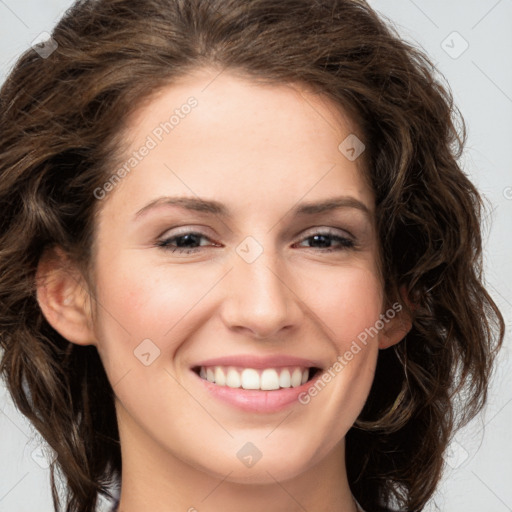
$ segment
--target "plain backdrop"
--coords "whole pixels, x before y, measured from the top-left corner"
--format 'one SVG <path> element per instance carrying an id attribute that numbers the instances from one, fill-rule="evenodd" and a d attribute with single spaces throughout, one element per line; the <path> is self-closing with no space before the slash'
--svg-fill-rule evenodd
<path id="1" fill-rule="evenodd" d="M 487 282 L 491 293 L 502 310 L 510 330 L 512 315 L 511 227 L 512 223 L 512 49 L 512 0 L 371 0 L 370 4 L 393 23 L 403 37 L 423 47 L 451 86 L 455 99 L 467 122 L 469 136 L 463 166 L 489 202 L 489 212 L 486 221 L 485 253 Z M 510 361 L 511 337 L 508 331 L 486 410 L 465 429 L 458 433 L 446 457 L 446 468 L 442 484 L 427 510 L 449 512 L 512 512 L 512 365 Z M 47 463 L 43 445 L 31 426 L 15 409 L 4 388 L 0 385 L 0 512 L 52 512 Z M 43 32 L 50 32 L 56 22 L 72 2 L 64 0 L 0 0 L 0 83 L 4 80 L 17 58 Z"/>

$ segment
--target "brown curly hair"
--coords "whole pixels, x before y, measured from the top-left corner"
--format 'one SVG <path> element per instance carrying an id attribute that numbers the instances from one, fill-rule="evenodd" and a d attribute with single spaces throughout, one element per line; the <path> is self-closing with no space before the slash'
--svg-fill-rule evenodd
<path id="1" fill-rule="evenodd" d="M 49 247 L 62 247 L 89 276 L 95 217 L 99 207 L 92 192 L 104 183 L 123 148 L 123 127 L 129 114 L 155 93 L 187 73 L 205 66 L 234 70 L 260 82 L 304 84 L 338 104 L 357 121 L 366 145 L 366 171 L 375 193 L 382 269 L 388 303 L 399 297 L 399 288 L 407 291 L 414 325 L 405 339 L 393 348 L 380 351 L 373 388 L 357 423 L 348 433 L 346 462 L 351 489 L 362 506 L 369 510 L 421 510 L 432 495 L 442 473 L 444 452 L 456 428 L 471 419 L 485 403 L 493 362 L 504 335 L 504 319 L 482 283 L 481 197 L 457 163 L 465 142 L 464 122 L 453 104 L 452 95 L 424 53 L 407 43 L 362 0 L 78 0 L 51 33 L 59 48 L 43 60 L 35 50 L 25 51 L 0 90 L 0 341 L 3 352 L 0 369 L 15 403 L 59 456 L 50 473 L 55 510 L 61 510 L 54 472 L 60 470 L 67 480 L 66 507 L 67 512 L 93 512 L 99 493 L 111 497 L 111 486 L 121 474 L 121 458 L 113 392 L 95 346 L 78 346 L 61 337 L 47 322 L 36 301 L 35 274 L 42 252 Z M 464 407 L 457 411 L 454 400 L 463 395 Z"/>

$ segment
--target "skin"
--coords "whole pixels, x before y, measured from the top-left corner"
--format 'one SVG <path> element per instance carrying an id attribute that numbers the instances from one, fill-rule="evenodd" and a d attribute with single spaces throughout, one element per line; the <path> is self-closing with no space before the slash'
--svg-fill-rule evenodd
<path id="1" fill-rule="evenodd" d="M 49 322 L 72 343 L 96 345 L 115 393 L 123 463 L 120 511 L 129 512 L 144 510 L 218 512 L 355 511 L 344 465 L 344 436 L 357 418 L 367 398 L 374 374 L 378 351 L 400 341 L 407 330 L 401 314 L 385 325 L 333 380 L 305 406 L 297 402 L 277 413 L 248 413 L 211 397 L 189 369 L 198 360 L 235 354 L 267 355 L 284 354 L 316 360 L 328 369 L 362 331 L 374 325 L 386 308 L 378 265 L 373 192 L 364 178 L 362 157 L 350 162 L 337 147 L 357 127 L 331 102 L 296 85 L 260 85 L 228 71 L 201 70 L 164 89 L 129 119 L 126 136 L 131 151 L 141 147 L 149 134 L 192 95 L 199 103 L 100 203 L 94 250 L 94 295 L 59 250 L 41 260 L 39 274 L 45 276 L 38 288 L 38 300 Z M 231 213 L 226 218 L 165 204 L 139 211 L 160 196 L 198 197 L 222 202 Z M 302 217 L 289 213 L 298 203 L 321 201 L 336 196 L 347 196 L 364 204 L 368 212 L 350 206 Z M 187 232 L 201 232 L 193 253 L 178 253 L 155 244 Z M 250 264 L 235 251 L 248 235 L 254 238 L 264 251 Z M 249 469 L 235 455 L 249 441 L 261 451 L 263 457 Z M 147 338 L 161 353 L 148 367 L 133 352 Z M 326 230 L 353 242 L 351 248 L 329 237 L 332 252 L 310 237 Z"/>

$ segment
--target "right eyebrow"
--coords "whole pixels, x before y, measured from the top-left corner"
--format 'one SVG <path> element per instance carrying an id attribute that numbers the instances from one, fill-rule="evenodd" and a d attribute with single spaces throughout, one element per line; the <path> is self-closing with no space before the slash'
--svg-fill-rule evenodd
<path id="1" fill-rule="evenodd" d="M 162 196 L 152 201 L 139 210 L 135 215 L 136 219 L 142 216 L 150 210 L 156 207 L 164 205 L 175 206 L 194 211 L 209 213 L 223 217 L 228 217 L 229 213 L 225 205 L 217 201 L 198 198 L 183 197 L 177 196 Z"/>

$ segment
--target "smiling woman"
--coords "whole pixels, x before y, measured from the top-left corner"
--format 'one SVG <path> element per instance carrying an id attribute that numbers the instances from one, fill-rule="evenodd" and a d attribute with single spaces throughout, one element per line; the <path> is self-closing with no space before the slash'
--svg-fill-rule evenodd
<path id="1" fill-rule="evenodd" d="M 58 455 L 52 467 L 67 479 L 66 512 L 94 512 L 99 495 L 116 496 L 118 511 L 357 511 L 421 511 L 434 492 L 441 476 L 444 452 L 455 428 L 472 418 L 484 404 L 493 360 L 503 338 L 503 318 L 481 281 L 480 195 L 456 163 L 464 141 L 455 128 L 450 94 L 434 78 L 429 59 L 402 41 L 360 0 L 146 0 L 81 1 L 69 11 L 51 34 L 59 46 L 43 63 L 35 51 L 23 55 L 0 92 L 0 210 L 0 340 L 4 353 L 0 367 L 16 404 Z M 464 410 L 455 410 L 458 393 L 464 393 Z M 56 512 L 62 506 L 52 479 Z"/>

